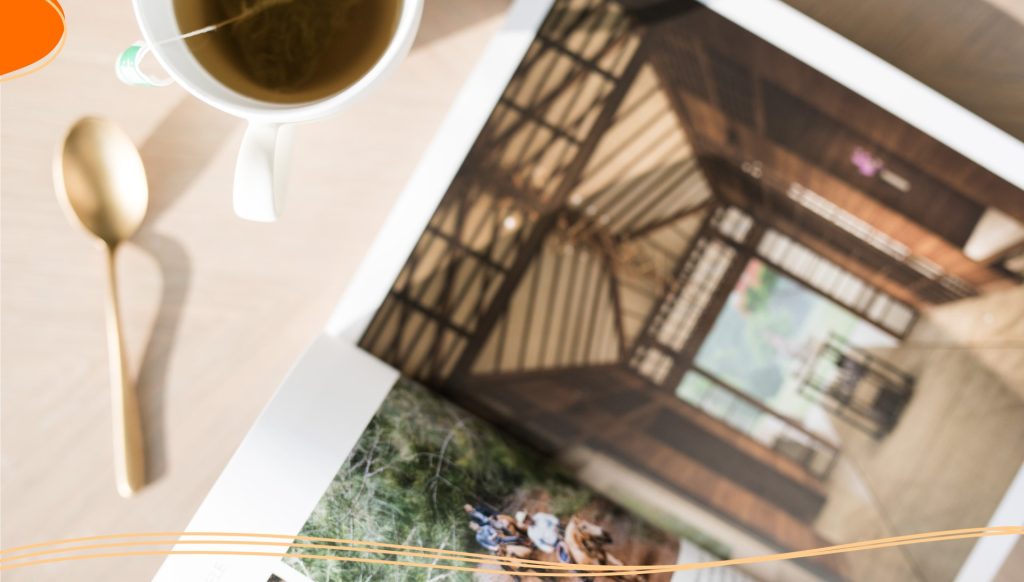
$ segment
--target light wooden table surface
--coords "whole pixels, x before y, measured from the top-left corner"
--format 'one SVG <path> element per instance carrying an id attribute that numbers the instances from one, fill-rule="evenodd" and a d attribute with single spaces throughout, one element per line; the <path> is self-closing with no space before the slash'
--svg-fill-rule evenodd
<path id="1" fill-rule="evenodd" d="M 139 36 L 128 0 L 64 0 L 69 32 L 63 54 L 44 71 L 4 85 L 0 94 L 2 187 L 2 367 L 0 371 L 0 455 L 2 547 L 92 534 L 182 530 L 274 389 L 323 324 L 486 42 L 501 24 L 508 0 L 428 0 L 418 41 L 398 73 L 367 99 L 335 118 L 297 129 L 287 210 L 281 222 L 270 225 L 243 222 L 231 213 L 230 194 L 234 160 L 243 123 L 202 104 L 177 87 L 150 89 L 123 87 L 113 75 L 114 57 Z M 133 499 L 121 500 L 114 488 L 103 312 L 104 268 L 101 252 L 84 233 L 68 225 L 53 195 L 51 158 L 68 126 L 83 115 L 100 115 L 120 123 L 138 145 L 148 169 L 152 199 L 150 218 L 135 242 L 122 250 L 119 260 L 126 342 L 132 368 L 138 372 L 154 482 Z M 162 559 L 155 556 L 56 565 L 5 573 L 3 580 L 144 580 L 152 576 Z"/>

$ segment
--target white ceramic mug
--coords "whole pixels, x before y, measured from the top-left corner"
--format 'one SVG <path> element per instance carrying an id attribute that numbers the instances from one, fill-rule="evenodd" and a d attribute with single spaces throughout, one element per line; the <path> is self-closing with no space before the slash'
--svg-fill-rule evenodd
<path id="1" fill-rule="evenodd" d="M 182 39 L 166 42 L 188 31 L 179 30 L 172 0 L 133 0 L 134 9 L 144 40 L 132 45 L 120 55 L 116 64 L 117 75 L 123 82 L 134 85 L 163 86 L 175 82 L 199 99 L 220 110 L 247 120 L 249 124 L 243 139 L 237 160 L 233 191 L 233 206 L 237 216 L 254 221 L 273 222 L 282 211 L 290 144 L 291 124 L 319 119 L 337 112 L 363 94 L 397 66 L 409 50 L 418 28 L 423 0 L 402 0 L 398 23 L 388 47 L 374 66 L 356 82 L 333 95 L 306 103 L 284 104 L 261 101 L 234 91 L 216 79 L 200 65 Z M 170 77 L 166 79 L 156 78 L 143 72 L 138 65 L 150 51 Z"/>

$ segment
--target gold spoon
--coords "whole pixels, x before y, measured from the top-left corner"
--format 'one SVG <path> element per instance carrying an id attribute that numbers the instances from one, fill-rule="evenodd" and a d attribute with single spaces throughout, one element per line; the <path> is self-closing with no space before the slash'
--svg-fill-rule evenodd
<path id="1" fill-rule="evenodd" d="M 129 239 L 139 228 L 147 211 L 149 194 L 145 171 L 140 155 L 129 137 L 115 124 L 106 120 L 91 117 L 81 119 L 69 130 L 54 165 L 54 176 L 57 195 L 70 221 L 78 223 L 104 244 L 108 261 L 109 291 L 107 302 L 107 328 L 111 391 L 116 482 L 119 493 L 128 498 L 145 484 L 144 450 L 139 410 L 135 388 L 128 378 L 122 341 L 115 268 L 115 252 L 120 243 Z"/>

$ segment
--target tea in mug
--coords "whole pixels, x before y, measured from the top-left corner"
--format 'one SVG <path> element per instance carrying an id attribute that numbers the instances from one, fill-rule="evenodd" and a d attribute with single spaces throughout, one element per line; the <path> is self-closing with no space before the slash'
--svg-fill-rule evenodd
<path id="1" fill-rule="evenodd" d="M 402 0 L 173 0 L 179 28 L 183 34 L 219 23 L 215 30 L 185 39 L 188 48 L 202 66 L 214 77 L 229 88 L 257 100 L 290 104 L 316 101 L 340 92 L 364 76 L 383 55 L 395 33 Z"/>

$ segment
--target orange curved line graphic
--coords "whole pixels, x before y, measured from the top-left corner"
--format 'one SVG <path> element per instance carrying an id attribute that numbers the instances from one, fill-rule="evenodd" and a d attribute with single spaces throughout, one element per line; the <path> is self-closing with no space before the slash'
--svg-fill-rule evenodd
<path id="1" fill-rule="evenodd" d="M 67 33 L 65 12 L 57 0 L 18 0 L 4 3 L 0 11 L 0 42 L 4 43 L 0 49 L 0 83 L 22 77 L 38 71 L 52 62 L 61 52 L 66 41 Z M 49 10 L 56 14 L 58 20 L 54 20 Z"/>
<path id="2" fill-rule="evenodd" d="M 112 534 L 74 538 L 38 543 L 0 550 L 0 556 L 48 546 L 58 546 L 76 543 L 126 539 L 170 537 L 175 539 L 164 541 L 128 542 L 99 546 L 77 546 L 53 549 L 42 552 L 0 558 L 0 564 L 40 555 L 82 550 L 97 547 L 114 547 L 120 545 L 168 545 L 177 543 L 291 546 L 298 548 L 301 544 L 218 540 L 179 540 L 185 537 L 219 537 L 258 538 L 325 542 L 347 545 L 301 546 L 340 550 L 384 553 L 374 547 L 393 548 L 423 552 L 429 557 L 453 556 L 471 558 L 467 561 L 503 562 L 549 566 L 551 562 L 499 556 L 478 553 L 347 539 L 279 534 L 217 532 L 146 532 L 144 533 Z M 840 551 L 849 548 L 864 547 L 875 544 L 918 540 L 926 538 L 930 541 L 940 541 L 944 536 L 980 534 L 987 535 L 1014 535 L 1022 528 L 1004 527 L 987 527 L 983 528 L 969 528 L 900 536 L 868 541 L 829 546 L 825 549 Z M 613 570 L 622 566 L 597 566 L 592 568 Z M 637 568 L 658 568 L 662 566 L 637 566 Z"/>
<path id="3" fill-rule="evenodd" d="M 30 553 L 0 560 L 0 571 L 5 562 L 18 561 L 29 558 L 39 557 L 66 552 L 88 550 L 121 548 L 160 545 L 219 545 L 262 546 L 360 552 L 368 552 L 376 554 L 482 564 L 502 563 L 507 565 L 539 567 L 544 569 L 569 570 L 577 566 L 557 563 L 480 554 L 465 553 L 468 556 L 449 556 L 431 553 L 439 550 L 416 551 L 378 550 L 355 546 L 261 541 L 252 541 L 200 540 L 182 540 L 121 542 L 102 544 L 96 544 Z M 621 569 L 621 566 L 594 566 L 603 569 Z M 637 566 L 641 568 L 656 568 L 661 566 Z"/>
<path id="4" fill-rule="evenodd" d="M 172 537 L 176 539 L 166 543 L 182 543 L 177 538 L 194 536 L 207 537 L 225 537 L 258 538 L 328 542 L 335 544 L 351 545 L 353 551 L 378 551 L 373 548 L 392 548 L 426 552 L 432 557 L 436 554 L 472 558 L 487 558 L 492 561 L 517 560 L 514 558 L 507 558 L 478 553 L 452 550 L 448 550 L 388 543 L 323 537 L 278 534 L 217 532 L 148 532 L 144 533 L 113 534 L 73 538 L 32 544 L 0 550 L 0 562 L 24 558 L 28 555 L 2 557 L 7 554 L 49 546 L 88 542 L 111 540 L 122 538 L 134 539 L 139 538 Z M 69 548 L 50 550 L 50 552 L 72 551 L 82 549 L 81 545 Z M 548 564 L 545 561 L 518 559 L 517 563 L 529 563 Z M 350 549 L 346 546 L 329 545 L 324 549 Z M 211 541 L 207 540 L 200 543 L 233 543 L 221 540 Z M 278 545 L 276 544 L 255 542 L 256 545 Z M 157 546 L 163 542 L 149 542 Z M 236 542 L 242 544 L 248 542 Z"/>
<path id="5" fill-rule="evenodd" d="M 64 546 L 68 544 L 113 539 L 178 536 L 183 537 L 215 536 L 220 537 L 291 539 L 352 543 L 358 547 L 301 543 L 193 539 L 122 542 L 65 547 L 16 556 L 0 557 L 0 571 L 54 563 L 104 558 L 157 555 L 215 555 L 281 557 L 375 564 L 477 573 L 493 573 L 493 570 L 478 567 L 347 556 L 230 550 L 150 550 L 102 553 L 56 557 L 27 561 L 26 559 L 74 551 L 177 544 L 228 545 L 256 545 L 348 551 L 423 558 L 456 562 L 513 566 L 519 569 L 518 574 L 555 577 L 622 576 L 663 573 L 802 558 L 931 542 L 1008 535 L 1024 535 L 1024 526 L 999 526 L 939 531 L 836 545 L 816 549 L 718 561 L 673 565 L 637 566 L 583 566 L 419 547 L 307 536 L 219 532 L 164 532 L 106 535 L 38 543 L 0 551 L 0 555 L 51 546 Z M 397 548 L 416 551 L 373 550 L 371 546 Z"/>
<path id="6" fill-rule="evenodd" d="M 91 545 L 47 551 L 13 557 L 8 559 L 18 561 L 32 557 L 38 557 L 62 552 L 101 549 L 108 549 L 170 544 L 270 546 L 306 549 L 321 549 L 365 552 L 366 548 L 329 545 L 280 542 L 201 540 L 126 542 Z M 565 570 L 576 576 L 581 575 L 580 565 L 503 557 L 484 554 L 469 554 L 474 558 L 455 558 L 415 552 L 405 552 L 390 550 L 375 550 L 371 553 L 481 564 L 501 564 L 520 568 L 527 566 L 537 570 Z M 683 569 L 711 568 L 729 564 L 713 562 L 673 566 L 661 565 L 638 566 L 588 565 L 586 571 L 602 575 L 627 575 L 623 573 L 659 573 Z M 1009 535 L 1013 532 L 989 531 L 981 531 L 970 534 L 944 535 L 921 534 L 903 537 L 916 539 L 919 543 L 1001 535 Z M 913 539 L 902 541 L 889 541 L 881 545 L 875 541 L 861 542 L 826 548 L 832 553 L 870 549 L 915 543 Z M 397 565 L 416 566 L 417 562 L 398 562 L 387 560 L 374 560 L 373 563 L 388 563 Z M 194 554 L 198 552 L 186 550 L 166 552 L 170 554 Z M 215 552 L 219 554 L 231 554 L 254 555 L 254 552 Z M 109 554 L 73 557 L 83 559 L 109 556 Z M 366 561 L 361 558 L 345 558 L 344 561 Z M 294 557 L 308 557 L 307 555 L 279 554 Z M 17 565 L 10 568 L 36 564 L 31 562 Z M 319 555 L 323 559 L 332 559 L 328 556 Z M 749 558 L 744 560 L 760 560 L 760 558 Z"/>

